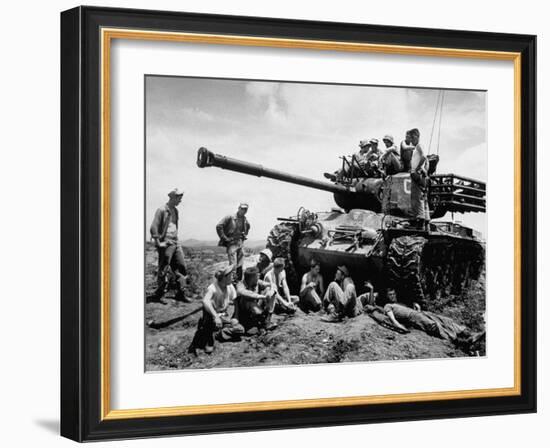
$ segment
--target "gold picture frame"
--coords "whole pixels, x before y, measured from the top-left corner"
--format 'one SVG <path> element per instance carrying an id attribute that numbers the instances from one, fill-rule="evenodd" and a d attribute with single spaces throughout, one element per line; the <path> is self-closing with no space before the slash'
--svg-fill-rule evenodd
<path id="1" fill-rule="evenodd" d="M 499 48 L 490 48 L 489 35 L 475 35 L 478 48 L 448 46 L 472 41 L 472 36 L 465 32 L 447 32 L 434 37 L 433 30 L 421 30 L 427 38 L 431 37 L 435 46 L 428 46 L 424 43 L 406 44 L 403 36 L 400 43 L 391 37 L 388 29 L 385 43 L 379 42 L 385 30 L 376 30 L 377 41 L 367 25 L 356 25 L 365 29 L 365 42 L 299 37 L 277 37 L 274 28 L 287 27 L 279 33 L 286 36 L 290 27 L 300 34 L 300 25 L 248 18 L 248 22 L 258 25 L 265 21 L 269 36 L 250 35 L 244 27 L 242 34 L 223 33 L 223 25 L 211 18 L 210 28 L 217 28 L 216 32 L 199 32 L 194 25 L 197 16 L 187 16 L 175 13 L 141 12 L 140 19 L 132 27 L 133 17 L 129 12 L 107 10 L 100 8 L 78 8 L 62 14 L 64 32 L 74 38 L 75 31 L 82 39 L 87 38 L 98 51 L 93 60 L 97 65 L 99 77 L 98 90 L 92 93 L 97 96 L 101 122 L 96 130 L 99 154 L 97 166 L 99 180 L 97 184 L 99 237 L 97 268 L 100 278 L 97 288 L 98 351 L 96 387 L 84 387 L 81 375 L 68 381 L 72 384 L 64 389 L 65 396 L 77 402 L 84 418 L 76 422 L 62 408 L 62 434 L 79 441 L 106 438 L 132 437 L 139 432 L 127 428 L 131 422 L 147 420 L 146 428 L 138 430 L 148 435 L 203 432 L 204 423 L 185 423 L 185 419 L 195 416 L 258 414 L 276 411 L 301 411 L 325 409 L 325 417 L 338 408 L 374 411 L 377 405 L 382 406 L 409 403 L 422 407 L 422 403 L 430 403 L 442 409 L 441 416 L 449 415 L 452 401 L 476 400 L 491 404 L 500 400 L 511 408 L 533 410 L 532 386 L 525 388 L 526 381 L 532 382 L 534 357 L 532 349 L 525 350 L 533 328 L 525 329 L 525 322 L 534 322 L 525 301 L 534 299 L 526 296 L 525 280 L 534 274 L 533 247 L 525 242 L 522 231 L 526 219 L 532 219 L 534 203 L 525 198 L 525 173 L 534 170 L 534 161 L 524 154 L 534 152 L 534 141 L 523 133 L 532 123 L 533 106 L 531 98 L 534 85 L 528 85 L 532 76 L 533 36 L 504 36 Z M 284 48 L 426 56 L 511 61 L 514 67 L 514 256 L 514 387 L 502 388 L 388 395 L 346 397 L 133 409 L 111 409 L 110 288 L 111 204 L 111 44 L 117 39 Z M 66 49 L 64 78 L 72 77 L 82 70 L 82 48 L 73 43 Z M 67 377 L 74 374 L 74 365 L 83 362 L 72 355 L 84 348 L 70 346 L 63 362 Z M 87 391 L 99 389 L 98 403 L 89 408 L 82 395 L 75 397 L 74 393 L 80 387 Z M 166 29 L 149 29 L 143 24 L 155 19 L 155 24 L 181 19 L 182 31 L 175 31 L 166 23 Z M 74 312 L 74 307 L 65 303 L 75 298 L 66 294 L 62 299 L 66 314 L 62 325 L 75 325 L 66 321 Z M 156 424 L 164 419 L 180 421 L 178 429 L 163 432 L 163 426 Z M 75 125 L 86 126 L 86 117 L 81 117 L 78 123 L 65 123 L 68 138 L 73 135 Z M 345 36 L 345 26 L 337 24 L 319 24 L 317 28 L 334 31 L 340 29 Z M 65 94 L 82 98 L 83 80 L 76 90 L 73 85 Z M 81 162 L 66 155 L 70 162 L 63 168 L 64 173 Z M 76 213 L 84 205 L 81 198 L 67 213 Z M 66 253 L 83 250 L 81 245 L 74 246 L 63 248 Z M 94 25 L 85 29 L 77 25 L 82 21 Z M 61 152 L 75 151 L 65 143 Z M 80 151 L 86 151 L 86 144 L 79 140 Z M 322 417 L 317 423 L 308 421 L 305 425 L 322 424 Z M 252 422 L 241 429 L 255 428 Z M 94 421 L 95 425 L 84 425 L 84 421 Z M 399 419 L 399 411 L 394 409 L 395 419 Z M 72 109 L 64 104 L 66 115 Z M 257 427 L 268 427 L 263 420 Z M 281 427 L 293 427 L 287 423 L 281 423 Z M 477 415 L 475 410 L 463 415 Z M 370 421 L 363 414 L 361 422 Z M 530 259 L 530 266 L 526 266 L 525 259 Z M 83 331 L 81 326 L 71 331 Z M 201 16 L 204 22 L 209 16 Z M 487 412 L 481 407 L 479 413 Z"/>

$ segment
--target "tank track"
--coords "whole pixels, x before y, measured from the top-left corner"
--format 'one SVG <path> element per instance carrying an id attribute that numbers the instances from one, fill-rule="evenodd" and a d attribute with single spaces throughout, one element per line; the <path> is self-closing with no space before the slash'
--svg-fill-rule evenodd
<path id="1" fill-rule="evenodd" d="M 266 247 L 272 251 L 273 255 L 273 259 L 280 257 L 285 259 L 286 265 L 285 269 L 287 278 L 287 282 L 291 290 L 295 290 L 298 286 L 299 279 L 294 261 L 295 255 L 296 240 L 298 233 L 296 225 L 291 223 L 281 223 L 274 226 L 268 235 Z"/>
<path id="2" fill-rule="evenodd" d="M 388 248 L 386 263 L 387 285 L 389 287 L 395 288 L 400 301 L 425 303 L 424 288 L 422 284 L 422 253 L 427 240 L 422 237 L 402 236 L 392 240 Z"/>
<path id="3" fill-rule="evenodd" d="M 386 263 L 387 282 L 389 287 L 395 288 L 401 300 L 407 303 L 417 302 L 425 306 L 432 299 L 451 294 L 459 295 L 470 284 L 471 280 L 478 280 L 484 268 L 485 251 L 483 246 L 476 242 L 430 240 L 420 236 L 402 236 L 392 240 L 388 248 Z"/>

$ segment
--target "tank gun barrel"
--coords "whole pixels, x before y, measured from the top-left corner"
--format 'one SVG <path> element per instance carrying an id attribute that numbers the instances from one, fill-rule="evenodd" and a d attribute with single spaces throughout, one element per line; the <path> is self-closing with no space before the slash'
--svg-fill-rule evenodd
<path id="1" fill-rule="evenodd" d="M 211 152 L 206 148 L 202 147 L 198 149 L 197 158 L 197 163 L 198 167 L 203 168 L 213 166 L 228 170 L 250 175 L 269 178 L 303 186 L 334 193 L 348 194 L 353 191 L 341 185 L 337 185 L 326 182 L 320 181 L 297 175 L 290 174 L 280 171 L 264 167 L 260 164 L 252 163 L 232 158 Z"/>

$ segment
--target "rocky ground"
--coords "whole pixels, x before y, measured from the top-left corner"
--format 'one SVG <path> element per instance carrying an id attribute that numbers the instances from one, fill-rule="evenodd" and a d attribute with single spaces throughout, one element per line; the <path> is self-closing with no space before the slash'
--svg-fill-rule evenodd
<path id="1" fill-rule="evenodd" d="M 166 295 L 166 304 L 145 303 L 146 333 L 146 370 L 187 369 L 226 367 L 245 367 L 269 365 L 306 364 L 343 362 L 459 357 L 468 356 L 449 342 L 432 337 L 414 329 L 408 334 L 399 334 L 381 326 L 367 314 L 339 323 L 322 322 L 323 314 L 306 314 L 300 311 L 293 316 L 274 316 L 278 326 L 275 330 L 253 336 L 244 336 L 240 342 L 217 343 L 214 353 L 208 355 L 200 351 L 197 356 L 186 353 L 202 312 L 190 313 L 201 307 L 201 294 L 211 280 L 215 267 L 225 260 L 225 252 L 219 247 L 186 249 L 188 265 L 193 285 L 192 293 L 197 298 L 190 303 L 175 302 L 172 291 Z M 485 305 L 484 282 L 482 278 L 480 282 L 474 282 L 469 290 L 461 296 L 451 296 L 431 305 L 431 309 L 449 316 L 475 330 L 479 330 L 483 324 L 483 314 Z M 148 295 L 154 290 L 156 261 L 155 249 L 149 246 L 147 252 L 146 282 Z M 187 318 L 164 328 L 154 329 L 149 326 L 149 322 L 163 322 L 185 314 L 190 314 Z M 246 260 L 250 263 L 255 259 L 250 252 Z"/>

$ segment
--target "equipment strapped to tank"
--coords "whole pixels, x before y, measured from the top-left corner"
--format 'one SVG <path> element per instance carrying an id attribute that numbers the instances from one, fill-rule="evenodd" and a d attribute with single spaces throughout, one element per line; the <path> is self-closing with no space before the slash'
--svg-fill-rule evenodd
<path id="1" fill-rule="evenodd" d="M 457 212 L 461 213 L 472 212 L 486 212 L 486 184 L 480 181 L 452 174 L 439 174 L 430 176 L 429 199 L 430 209 L 434 210 L 439 207 L 444 209 L 449 212 Z"/>

